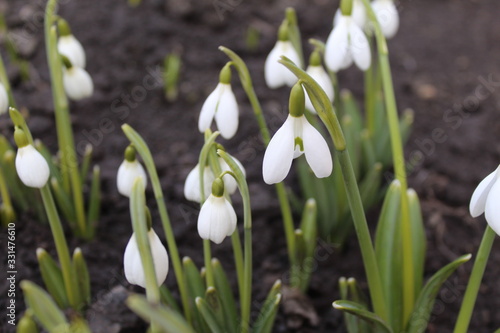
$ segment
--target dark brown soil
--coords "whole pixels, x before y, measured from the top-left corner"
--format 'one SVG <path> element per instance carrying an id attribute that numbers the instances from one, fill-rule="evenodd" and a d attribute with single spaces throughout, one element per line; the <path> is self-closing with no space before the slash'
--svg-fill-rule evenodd
<path id="1" fill-rule="evenodd" d="M 217 83 L 218 72 L 227 60 L 217 47 L 224 45 L 234 50 L 247 62 L 273 133 L 285 118 L 287 90 L 271 91 L 265 87 L 262 70 L 265 58 L 275 41 L 275 34 L 287 5 L 296 7 L 304 40 L 314 37 L 326 40 L 337 1 L 217 1 L 146 0 L 137 8 L 129 8 L 125 1 L 67 1 L 60 8 L 60 14 L 69 21 L 75 34 L 86 48 L 89 71 L 95 82 L 95 95 L 89 99 L 71 105 L 77 148 L 89 142 L 94 145 L 95 159 L 103 173 L 103 211 L 96 239 L 86 244 L 68 235 L 71 248 L 81 246 L 91 272 L 94 309 L 89 317 L 96 321 L 107 299 L 120 292 L 115 286 L 122 285 L 128 290 L 141 291 L 129 286 L 123 278 L 122 255 L 131 232 L 127 198 L 118 196 L 114 179 L 127 141 L 119 128 L 123 122 L 129 123 L 142 134 L 152 149 L 158 167 L 181 255 L 193 257 L 198 265 L 202 264 L 201 245 L 196 230 L 197 206 L 184 200 L 182 190 L 185 177 L 196 161 L 203 140 L 197 131 L 197 117 L 204 99 Z M 427 276 L 458 256 L 477 250 L 485 225 L 483 217 L 475 220 L 469 216 L 467 206 L 471 193 L 479 181 L 496 167 L 500 160 L 500 145 L 494 142 L 499 131 L 500 79 L 498 56 L 500 52 L 500 2 L 493 0 L 417 0 L 400 2 L 401 27 L 397 36 L 389 43 L 399 109 L 415 109 L 415 127 L 406 150 L 410 165 L 410 183 L 421 197 L 428 239 Z M 259 303 L 276 278 L 287 279 L 287 260 L 278 204 L 273 188 L 264 184 L 260 173 L 263 149 L 249 104 L 240 86 L 234 88 L 241 108 L 240 129 L 235 138 L 222 144 L 242 161 L 247 169 L 254 210 L 254 299 Z M 50 87 L 43 40 L 42 14 L 45 0 L 21 1 L 8 1 L 6 16 L 11 31 L 24 38 L 24 51 L 31 64 L 31 81 L 23 83 L 13 65 L 8 67 L 18 103 L 30 110 L 30 126 L 33 133 L 55 151 L 56 145 Z M 343 332 L 341 315 L 331 308 L 331 302 L 339 297 L 337 283 L 339 276 L 353 276 L 366 286 L 357 243 L 353 236 L 344 253 L 338 253 L 325 244 L 320 245 L 321 256 L 308 293 L 321 319 L 318 327 L 303 327 L 300 332 Z M 26 279 L 41 283 L 35 256 L 36 247 L 42 247 L 55 253 L 49 229 L 27 216 L 21 216 L 17 224 L 17 282 Z M 500 292 L 495 288 L 498 284 L 500 254 L 498 244 L 494 248 L 478 300 L 470 332 L 491 332 L 500 326 Z M 467 264 L 451 277 L 442 290 L 433 312 L 428 332 L 451 333 L 472 264 Z M 179 101 L 167 103 L 156 80 L 164 55 L 175 50 L 181 51 L 183 61 Z M 122 332 L 137 332 L 144 329 L 128 311 L 110 306 L 104 316 L 121 323 Z M 340 73 L 341 86 L 352 90 L 357 97 L 362 97 L 362 76 L 356 68 Z M 245 33 L 250 26 L 262 34 L 258 49 L 252 52 L 245 47 Z M 213 250 L 230 273 L 234 267 L 227 242 Z M 0 127 L 3 135 L 12 136 L 11 126 L 3 115 Z M 275 332 L 286 332 L 286 318 L 279 314 Z M 232 8 L 221 14 L 214 7 L 214 3 L 231 3 Z M 2 277 L 0 305 L 3 310 L 7 286 Z M 18 292 L 18 318 L 25 307 Z M 174 274 L 170 274 L 166 284 L 175 290 Z M 111 120 L 113 130 L 102 130 L 103 123 Z M 150 207 L 156 211 L 152 194 L 148 192 Z M 155 229 L 162 229 L 155 218 Z M 5 244 L 4 232 L 0 241 Z"/>

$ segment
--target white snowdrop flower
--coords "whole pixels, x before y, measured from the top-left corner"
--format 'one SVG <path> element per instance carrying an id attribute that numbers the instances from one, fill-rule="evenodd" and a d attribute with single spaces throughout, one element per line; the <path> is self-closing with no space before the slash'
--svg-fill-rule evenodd
<path id="1" fill-rule="evenodd" d="M 331 80 L 327 72 L 326 72 L 321 64 L 321 59 L 319 54 L 316 50 L 311 56 L 309 65 L 306 71 L 319 85 L 325 92 L 330 101 L 333 102 L 334 98 L 334 88 Z M 305 108 L 315 114 L 317 114 L 307 93 L 305 95 Z"/>
<path id="2" fill-rule="evenodd" d="M 354 22 L 362 29 L 364 29 L 366 25 L 367 21 L 366 9 L 365 9 L 364 5 L 361 0 L 354 0 L 353 3 L 352 11 L 351 15 Z M 337 25 L 342 15 L 341 9 L 339 8 L 336 12 L 333 23 L 334 26 Z"/>
<path id="3" fill-rule="evenodd" d="M 482 180 L 475 190 L 471 198 L 469 209 L 472 217 L 477 217 L 484 213 L 485 213 L 485 218 L 490 227 L 500 236 L 500 211 L 499 207 L 500 197 L 500 165 L 497 169 Z"/>
<path id="4" fill-rule="evenodd" d="M 353 22 L 352 17 L 341 15 L 338 24 L 334 27 L 329 36 L 326 43 L 325 60 L 327 67 L 331 70 L 336 72 L 342 69 L 346 69 L 352 64 L 353 60 L 357 67 L 364 71 L 370 67 L 371 61 L 371 50 L 367 38 L 359 26 Z"/>
<path id="5" fill-rule="evenodd" d="M 289 41 L 286 23 L 281 25 L 278 35 L 278 40 L 266 59 L 265 64 L 265 80 L 268 87 L 272 89 L 278 88 L 287 85 L 290 87 L 294 85 L 297 81 L 296 76 L 283 65 L 278 62 L 282 56 L 286 56 L 299 67 L 301 67 L 301 63 L 300 58 L 292 43 Z"/>
<path id="6" fill-rule="evenodd" d="M 57 47 L 58 47 L 58 52 L 62 55 L 66 56 L 70 60 L 73 65 L 81 68 L 85 68 L 86 64 L 86 59 L 85 52 L 81 44 L 74 36 L 70 34 L 71 35 L 59 36 Z"/>
<path id="7" fill-rule="evenodd" d="M 133 233 L 126 247 L 124 255 L 124 270 L 127 281 L 131 284 L 138 285 L 146 289 L 146 284 L 144 270 L 136 239 L 136 234 Z M 148 237 L 150 245 L 157 282 L 159 286 L 165 281 L 169 268 L 169 260 L 167 252 L 154 230 L 151 228 L 148 232 Z"/>
<path id="8" fill-rule="evenodd" d="M 80 42 L 74 37 L 68 24 L 64 19 L 60 18 L 58 21 L 59 37 L 57 45 L 58 51 L 60 54 L 68 58 L 71 63 L 76 67 L 85 68 L 86 64 L 86 57 L 84 49 Z"/>
<path id="9" fill-rule="evenodd" d="M 376 15 L 378 21 L 381 27 L 383 33 L 386 38 L 392 38 L 396 33 L 399 27 L 399 15 L 397 9 L 393 0 L 376 0 L 371 3 L 372 8 Z"/>
<path id="10" fill-rule="evenodd" d="M 88 73 L 82 68 L 74 66 L 63 70 L 63 83 L 65 91 L 68 97 L 72 100 L 77 101 L 91 96 L 94 88 L 92 79 Z"/>
<path id="11" fill-rule="evenodd" d="M 187 200 L 200 203 L 201 202 L 200 189 L 200 173 L 199 175 L 200 167 L 198 163 L 189 173 L 186 179 L 184 186 L 184 195 Z M 209 166 L 205 166 L 204 171 L 203 177 L 204 183 L 204 197 L 206 200 L 211 193 L 211 187 L 215 177 Z"/>
<path id="12" fill-rule="evenodd" d="M 25 133 L 21 129 L 16 128 L 14 135 L 18 149 L 15 161 L 16 171 L 23 184 L 29 187 L 36 188 L 42 188 L 47 184 L 50 174 L 50 170 L 47 162 L 40 152 L 35 149 L 33 145 L 29 144 Z"/>
<path id="13" fill-rule="evenodd" d="M 7 112 L 8 110 L 9 105 L 9 101 L 8 94 L 4 85 L 0 82 L 0 114 L 3 114 Z"/>
<path id="14" fill-rule="evenodd" d="M 230 194 L 234 194 L 237 188 L 237 182 L 231 175 L 227 174 L 223 176 L 223 180 L 225 185 L 225 191 Z M 221 170 L 222 172 L 227 171 L 231 171 L 231 169 L 224 159 L 220 158 L 219 159 Z M 241 162 L 234 157 L 228 154 L 233 160 L 241 170 L 244 176 L 246 177 L 246 171 Z"/>
<path id="15" fill-rule="evenodd" d="M 263 163 L 263 175 L 264 181 L 268 184 L 278 183 L 284 180 L 291 168 L 292 160 L 304 154 L 307 162 L 316 176 L 321 179 L 328 176 L 332 173 L 333 166 L 331 154 L 328 146 L 325 140 L 321 135 L 308 121 L 304 115 L 304 91 L 300 84 L 296 84 L 292 89 L 290 97 L 290 113 L 285 122 L 272 138 L 265 152 Z"/>
<path id="16" fill-rule="evenodd" d="M 198 125 L 199 130 L 202 134 L 209 128 L 215 117 L 216 126 L 218 130 L 225 139 L 230 139 L 235 135 L 238 128 L 239 116 L 239 111 L 237 102 L 230 83 L 231 79 L 231 70 L 229 65 L 227 65 L 221 70 L 219 82 L 215 89 L 208 97 L 203 104 L 200 114 Z"/>
<path id="17" fill-rule="evenodd" d="M 117 184 L 118 192 L 126 197 L 130 197 L 135 180 L 140 177 L 145 188 L 147 185 L 147 175 L 143 167 L 136 158 L 136 154 L 135 150 L 132 146 L 128 146 L 125 152 L 125 158 L 119 167 L 117 175 Z"/>
<path id="18" fill-rule="evenodd" d="M 213 183 L 212 192 L 201 208 L 198 219 L 198 232 L 201 238 L 206 240 L 210 240 L 219 245 L 226 237 L 231 235 L 235 231 L 237 219 L 234 209 L 227 199 L 224 196 L 224 183 L 222 179 L 218 178 Z"/>

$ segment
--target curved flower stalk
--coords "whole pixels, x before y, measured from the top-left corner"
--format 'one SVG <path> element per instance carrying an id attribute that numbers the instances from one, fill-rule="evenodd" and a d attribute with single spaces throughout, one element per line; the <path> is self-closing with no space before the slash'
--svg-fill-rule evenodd
<path id="1" fill-rule="evenodd" d="M 28 138 L 22 129 L 16 127 L 14 136 L 18 149 L 15 162 L 17 174 L 25 186 L 36 188 L 43 188 L 47 184 L 50 174 L 49 166 L 42 154 L 35 149 L 33 145 L 28 143 Z"/>
<path id="2" fill-rule="evenodd" d="M 384 35 L 387 39 L 394 37 L 398 30 L 399 26 L 399 15 L 395 4 L 393 0 L 376 0 L 371 3 L 371 5 L 379 23 L 382 31 Z"/>
<path id="3" fill-rule="evenodd" d="M 62 55 L 65 66 L 63 69 L 63 85 L 68 98 L 75 101 L 90 97 L 93 93 L 94 88 L 92 79 L 86 70 L 80 67 L 73 65 L 69 59 Z"/>
<path id="4" fill-rule="evenodd" d="M 70 28 L 66 20 L 59 18 L 58 21 L 59 39 L 58 37 L 57 48 L 59 53 L 64 56 L 68 58 L 72 64 L 76 66 L 81 68 L 85 68 L 86 64 L 86 57 L 84 49 L 80 42 L 76 39 L 72 33 Z"/>
<path id="5" fill-rule="evenodd" d="M 3 114 L 7 112 L 8 111 L 9 103 L 9 99 L 7 91 L 4 85 L 0 82 L 0 114 Z"/>
<path id="6" fill-rule="evenodd" d="M 482 180 L 475 190 L 472 196 L 469 207 L 471 216 L 474 217 L 478 217 L 484 213 L 486 220 L 489 225 L 496 233 L 500 235 L 500 213 L 498 208 L 498 204 L 500 201 L 500 165 L 498 168 Z"/>
<path id="7" fill-rule="evenodd" d="M 264 181 L 268 184 L 278 183 L 284 180 L 290 170 L 293 159 L 305 154 L 306 160 L 316 176 L 319 178 L 327 177 L 331 174 L 333 167 L 331 154 L 328 146 L 325 140 L 321 135 L 308 121 L 304 115 L 304 110 L 305 100 L 304 91 L 299 81 L 292 89 L 290 96 L 290 113 L 284 124 L 275 134 L 269 143 L 264 156 L 263 165 L 263 175 Z"/>
<path id="8" fill-rule="evenodd" d="M 202 134 L 209 128 L 214 118 L 218 129 L 222 136 L 226 139 L 230 139 L 235 135 L 238 128 L 239 114 L 238 105 L 234 94 L 231 87 L 231 70 L 229 62 L 220 72 L 220 76 L 219 83 L 213 92 L 208 97 L 204 103 L 201 110 L 198 125 L 199 130 Z"/>
<path id="9" fill-rule="evenodd" d="M 351 15 L 354 22 L 355 23 L 362 29 L 364 29 L 366 25 L 367 21 L 366 9 L 365 8 L 361 0 L 353 0 L 353 4 L 352 11 Z M 333 25 L 336 26 L 339 22 L 341 18 L 342 15 L 342 11 L 340 7 L 336 12 L 336 13 L 334 17 Z"/>
<path id="10" fill-rule="evenodd" d="M 146 280 L 135 233 L 134 231 L 126 247 L 124 255 L 124 270 L 127 281 L 131 284 L 137 285 L 146 288 Z M 167 252 L 153 228 L 151 228 L 147 234 L 151 250 L 151 253 L 155 270 L 157 284 L 160 285 L 164 282 L 168 273 L 169 265 L 169 261 Z"/>
<path id="11" fill-rule="evenodd" d="M 299 54 L 289 39 L 287 22 L 284 22 L 280 27 L 278 34 L 278 41 L 267 57 L 265 63 L 265 80 L 268 87 L 274 89 L 287 85 L 291 87 L 297 82 L 297 78 L 282 65 L 278 62 L 281 56 L 285 56 L 299 66 L 301 62 Z"/>
<path id="12" fill-rule="evenodd" d="M 331 102 L 333 102 L 334 98 L 334 88 L 331 80 L 329 75 L 324 69 L 321 63 L 321 57 L 318 51 L 314 51 L 310 58 L 310 63 L 305 72 L 310 75 L 319 85 L 325 92 Z M 315 114 L 317 114 L 308 95 L 305 93 L 305 105 L 306 109 Z"/>
<path id="13" fill-rule="evenodd" d="M 353 16 L 341 14 L 336 25 L 332 30 L 326 42 L 325 57 L 325 61 L 328 68 L 335 72 L 350 67 L 354 61 L 357 67 L 364 71 L 370 67 L 371 61 L 371 55 L 370 46 L 366 37 L 362 30 L 354 21 Z"/>
<path id="14" fill-rule="evenodd" d="M 201 238 L 206 240 L 210 240 L 219 245 L 224 240 L 226 236 L 230 236 L 235 231 L 237 218 L 234 209 L 227 199 L 224 196 L 224 182 L 221 178 L 217 178 L 213 183 L 211 193 L 201 208 L 198 220 L 198 232 Z"/>
<path id="15" fill-rule="evenodd" d="M 133 184 L 136 178 L 140 177 L 145 187 L 147 186 L 147 176 L 145 170 L 136 157 L 136 151 L 134 147 L 130 145 L 125 151 L 125 156 L 124 160 L 119 167 L 117 174 L 117 186 L 119 193 L 129 198 L 132 191 Z"/>

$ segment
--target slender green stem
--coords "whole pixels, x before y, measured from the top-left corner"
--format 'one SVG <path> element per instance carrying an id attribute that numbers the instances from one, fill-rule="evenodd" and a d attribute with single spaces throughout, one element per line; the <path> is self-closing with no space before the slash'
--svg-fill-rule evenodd
<path id="1" fill-rule="evenodd" d="M 4 86 L 7 92 L 9 99 L 9 106 L 15 108 L 17 108 L 10 83 L 6 72 L 2 56 L 0 54 L 0 81 Z"/>
<path id="2" fill-rule="evenodd" d="M 241 294 L 241 333 L 247 333 L 249 330 L 251 307 L 252 274 L 252 222 L 250 198 L 248 187 L 244 175 L 237 165 L 227 153 L 221 150 L 216 151 L 226 162 L 235 176 L 243 200 L 244 214 L 244 267 L 243 290 Z"/>
<path id="3" fill-rule="evenodd" d="M 239 74 L 240 80 L 243 87 L 251 104 L 253 111 L 258 123 L 263 142 L 267 146 L 270 141 L 270 134 L 263 113 L 262 108 L 255 92 L 250 75 L 247 67 L 241 58 L 235 53 L 229 49 L 222 46 L 218 48 L 225 53 L 231 59 Z M 287 244 L 287 250 L 291 266 L 295 260 L 295 240 L 293 220 L 290 206 L 285 187 L 283 183 L 279 183 L 275 185 L 280 204 Z"/>
<path id="4" fill-rule="evenodd" d="M 76 278 L 71 260 L 70 254 L 62 226 L 60 221 L 52 194 L 48 185 L 46 185 L 40 190 L 54 240 L 62 272 L 65 288 L 71 308 L 78 310 L 82 304 L 78 297 L 79 293 Z"/>
<path id="5" fill-rule="evenodd" d="M 309 96 L 314 107 L 329 132 L 337 152 L 338 159 L 340 163 L 348 200 L 356 232 L 360 246 L 364 265 L 366 272 L 371 297 L 373 305 L 375 311 L 383 320 L 387 320 L 387 310 L 382 291 L 382 285 L 373 245 L 369 231 L 358 186 L 350 157 L 347 148 L 343 132 L 332 105 L 326 94 L 317 83 L 305 72 L 293 64 L 289 59 L 283 57 L 280 61 L 300 79 Z"/>
<path id="6" fill-rule="evenodd" d="M 488 260 L 496 234 L 489 226 L 487 226 L 484 233 L 473 267 L 471 274 L 455 326 L 454 333 L 465 333 L 467 332 L 480 286 Z"/>
<path id="7" fill-rule="evenodd" d="M 366 128 L 368 129 L 370 136 L 374 136 L 375 126 L 375 94 L 376 94 L 374 82 L 374 70 L 375 62 L 372 62 L 371 66 L 368 69 L 364 74 L 365 76 L 365 106 L 366 124 Z M 369 49 L 372 49 L 371 44 Z M 369 40 L 371 41 L 371 37 Z"/>
<path id="8" fill-rule="evenodd" d="M 4 209 L 5 213 L 5 225 L 6 225 L 14 220 L 15 220 L 15 213 L 13 208 L 11 199 L 7 186 L 5 179 L 5 175 L 4 174 L 3 169 L 0 165 L 0 190 L 1 198 L 3 202 L 2 205 Z M 0 222 L 2 222 L 1 219 Z"/>
<path id="9" fill-rule="evenodd" d="M 363 0 L 368 15 L 375 29 L 375 34 L 379 58 L 379 62 L 387 114 L 391 139 L 391 143 L 393 156 L 393 161 L 396 177 L 400 181 L 402 197 L 401 204 L 401 232 L 402 254 L 403 278 L 403 323 L 406 324 L 410 317 L 415 303 L 415 292 L 414 283 L 415 283 L 413 258 L 411 225 L 408 198 L 406 194 L 407 188 L 407 181 L 403 145 L 399 128 L 399 121 L 389 60 L 389 56 L 387 44 L 376 16 L 368 0 Z"/>
<path id="10" fill-rule="evenodd" d="M 346 188 L 348 201 L 351 208 L 351 212 L 353 219 L 354 225 L 361 251 L 368 282 L 370 294 L 375 312 L 384 320 L 388 319 L 386 306 L 383 293 L 382 284 L 373 245 L 366 219 L 360 194 L 352 164 L 347 149 L 343 151 L 338 151 L 338 156 Z"/>
<path id="11" fill-rule="evenodd" d="M 133 230 L 140 256 L 145 278 L 147 300 L 152 304 L 157 306 L 160 302 L 160 291 L 156 277 L 156 273 L 153 260 L 151 246 L 148 235 L 148 228 L 146 218 L 145 188 L 140 177 L 135 180 L 130 199 L 130 214 L 131 214 Z M 152 321 L 151 323 L 151 332 L 156 333 L 161 332 Z"/>
<path id="12" fill-rule="evenodd" d="M 243 294 L 244 282 L 244 261 L 243 254 L 240 237 L 239 233 L 236 230 L 231 236 L 235 265 L 237 274 L 238 288 L 239 294 L 241 299 Z"/>
<path id="13" fill-rule="evenodd" d="M 210 240 L 203 239 L 204 260 L 206 275 L 206 280 L 207 288 L 211 287 L 215 287 L 215 283 L 211 261 L 212 260 L 211 249 Z"/>
<path id="14" fill-rule="evenodd" d="M 55 112 L 56 124 L 60 152 L 61 154 L 61 169 L 63 180 L 63 188 L 68 192 L 72 192 L 75 214 L 80 234 L 83 238 L 87 238 L 87 232 L 83 194 L 81 180 L 81 176 L 79 171 L 77 157 L 74 146 L 74 140 L 69 113 L 69 106 L 63 85 L 62 70 L 62 66 L 59 54 L 57 48 L 57 33 L 54 24 L 54 19 L 57 0 L 50 0 L 47 4 L 45 16 L 45 31 L 46 49 L 50 72 Z"/>
<path id="15" fill-rule="evenodd" d="M 144 162 L 151 182 L 158 207 L 162 224 L 165 234 L 168 248 L 174 269 L 174 271 L 179 288 L 184 311 L 187 321 L 191 323 L 192 315 L 189 303 L 189 295 L 186 283 L 184 277 L 184 273 L 175 238 L 167 210 L 159 178 L 152 155 L 147 145 L 142 137 L 131 127 L 127 124 L 123 124 L 122 127 L 123 132 L 134 146 Z"/>

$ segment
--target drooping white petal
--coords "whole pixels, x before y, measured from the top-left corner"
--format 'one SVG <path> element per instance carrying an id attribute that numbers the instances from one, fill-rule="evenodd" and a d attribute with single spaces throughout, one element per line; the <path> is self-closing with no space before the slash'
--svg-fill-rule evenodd
<path id="1" fill-rule="evenodd" d="M 136 239 L 135 233 L 133 233 L 126 247 L 124 255 L 124 270 L 127 281 L 131 284 L 138 285 L 146 289 L 146 284 L 144 271 Z M 154 230 L 150 229 L 148 235 L 155 271 L 156 278 L 158 285 L 161 285 L 165 280 L 168 273 L 169 265 L 169 261 L 167 252 Z"/>
<path id="2" fill-rule="evenodd" d="M 484 213 L 487 199 L 490 191 L 493 185 L 498 178 L 498 174 L 500 167 L 499 167 L 483 179 L 476 188 L 472 195 L 469 207 L 470 213 L 472 217 L 477 217 Z"/>
<path id="3" fill-rule="evenodd" d="M 293 117 L 289 115 L 282 127 L 277 131 L 270 141 L 264 155 L 263 164 L 263 175 L 264 181 L 268 184 L 280 183 L 287 175 L 290 169 L 294 154 L 294 126 Z"/>
<path id="4" fill-rule="evenodd" d="M 369 44 L 365 34 L 356 24 L 349 24 L 349 45 L 352 57 L 358 68 L 364 71 L 370 67 L 371 61 L 371 52 Z"/>
<path id="5" fill-rule="evenodd" d="M 230 175 L 226 174 L 223 178 L 224 183 L 225 187 L 225 191 L 230 194 L 234 194 L 237 188 L 237 183 L 235 179 Z M 229 166 L 225 161 L 224 159 L 220 158 L 219 159 L 222 172 L 227 171 L 231 171 L 230 167 Z M 232 156 L 230 156 L 233 160 L 238 166 L 241 170 L 244 176 L 246 176 L 246 171 L 245 169 L 239 160 Z"/>
<path id="6" fill-rule="evenodd" d="M 79 67 L 74 66 L 64 70 L 63 75 L 63 83 L 67 96 L 71 99 L 77 101 L 91 96 L 94 88 L 92 79 L 88 73 L 83 69 Z"/>
<path id="7" fill-rule="evenodd" d="M 500 211 L 499 207 L 500 199 L 500 182 L 498 178 L 499 177 L 495 177 L 493 185 L 490 190 L 487 197 L 485 207 L 485 216 L 486 220 L 490 227 L 494 230 L 496 234 L 500 235 Z"/>
<path id="8" fill-rule="evenodd" d="M 316 177 L 321 178 L 327 177 L 332 173 L 333 165 L 330 150 L 324 138 L 307 120 L 303 115 L 301 122 L 303 127 L 302 132 L 302 137 L 304 148 L 304 152 L 306 160 L 316 176 Z"/>
<path id="9" fill-rule="evenodd" d="M 396 33 L 399 27 L 399 15 L 396 6 L 392 0 L 375 0 L 371 4 L 381 28 L 383 33 L 386 38 L 392 38 Z"/>
<path id="10" fill-rule="evenodd" d="M 67 35 L 59 37 L 57 47 L 60 54 L 65 56 L 69 59 L 73 66 L 79 67 L 84 69 L 86 65 L 86 58 L 84 49 L 79 41 L 72 35 Z"/>
<path id="11" fill-rule="evenodd" d="M 151 228 L 148 234 L 151 249 L 156 276 L 157 281 L 158 285 L 163 284 L 167 276 L 169 268 L 169 260 L 168 255 L 166 249 L 161 242 L 158 236 L 152 228 Z"/>
<path id="12" fill-rule="evenodd" d="M 3 114 L 7 112 L 8 111 L 9 103 L 8 95 L 4 85 L 0 82 L 0 114 Z"/>
<path id="13" fill-rule="evenodd" d="M 319 85 L 323 89 L 330 100 L 333 101 L 334 97 L 334 89 L 330 78 L 322 66 L 308 66 L 306 71 Z M 305 105 L 308 110 L 316 114 L 316 112 L 309 97 L 307 93 L 304 88 L 305 96 Z"/>
<path id="14" fill-rule="evenodd" d="M 199 164 L 197 164 L 190 172 L 187 177 L 185 182 L 184 189 L 184 195 L 186 199 L 192 201 L 200 203 L 201 202 L 200 189 Z M 206 166 L 204 170 L 204 176 L 203 174 L 204 182 L 204 197 L 208 198 L 211 193 L 211 187 L 215 177 L 209 166 Z"/>
<path id="15" fill-rule="evenodd" d="M 239 114 L 238 105 L 230 84 L 226 84 L 220 83 L 222 91 L 220 97 L 215 114 L 215 119 L 217 127 L 221 134 L 225 139 L 229 139 L 234 136 L 238 128 Z"/>
<path id="16" fill-rule="evenodd" d="M 358 0 L 354 0 L 353 3 L 353 7 L 352 11 L 351 16 L 353 20 L 360 28 L 364 29 L 365 26 L 367 21 L 366 10 L 362 1 Z M 334 26 L 338 24 L 339 20 L 342 15 L 340 8 L 336 11 L 333 22 Z"/>
<path id="17" fill-rule="evenodd" d="M 265 64 L 265 80 L 268 87 L 272 89 L 278 88 L 285 85 L 292 86 L 297 82 L 296 76 L 285 67 L 285 66 L 278 62 L 281 56 L 286 56 L 300 68 L 300 58 L 295 49 L 290 41 L 277 41 L 277 42 L 266 59 Z"/>
<path id="18" fill-rule="evenodd" d="M 140 177 L 145 188 L 147 185 L 147 176 L 145 171 L 142 165 L 136 159 L 132 162 L 125 160 L 121 164 L 118 169 L 117 176 L 117 184 L 118 192 L 126 197 L 130 197 L 134 183 L 136 178 Z"/>
<path id="19" fill-rule="evenodd" d="M 331 70 L 336 72 L 343 67 L 343 64 L 345 64 L 345 60 L 348 55 L 349 51 L 348 24 L 351 17 L 341 16 L 337 25 L 334 27 L 329 36 L 326 43 L 325 56 L 325 62 L 327 67 Z"/>
<path id="20" fill-rule="evenodd" d="M 219 102 L 223 87 L 222 83 L 219 83 L 214 90 L 207 98 L 204 103 L 201 110 L 198 125 L 199 130 L 202 134 L 209 128 L 212 122 L 217 109 L 217 106 Z"/>
<path id="21" fill-rule="evenodd" d="M 212 193 L 202 206 L 198 219 L 198 230 L 199 234 L 202 239 L 210 240 L 219 245 L 223 241 L 225 237 L 231 235 L 234 231 L 236 227 L 236 214 L 233 207 L 231 205 L 224 197 L 215 197 Z"/>
<path id="22" fill-rule="evenodd" d="M 50 172 L 48 164 L 44 157 L 31 145 L 26 146 L 18 149 L 15 161 L 16 169 L 18 175 L 25 186 L 36 188 L 41 188 L 45 186 L 48 181 L 50 174 Z"/>

